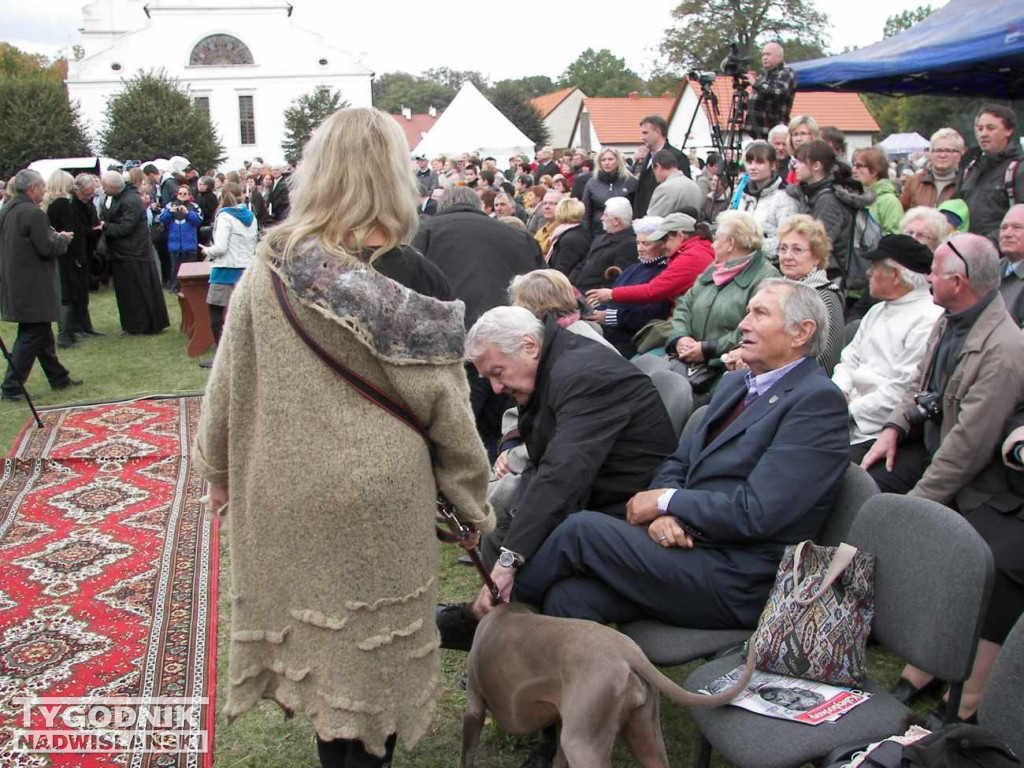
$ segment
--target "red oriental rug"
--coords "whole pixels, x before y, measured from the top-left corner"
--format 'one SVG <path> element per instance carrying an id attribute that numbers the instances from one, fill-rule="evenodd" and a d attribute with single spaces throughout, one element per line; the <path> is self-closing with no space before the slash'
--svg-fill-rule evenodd
<path id="1" fill-rule="evenodd" d="M 44 428 L 27 425 L 7 457 L 0 487 L 0 766 L 42 768 L 47 766 L 196 768 L 212 765 L 213 686 L 215 681 L 217 524 L 201 503 L 204 486 L 189 457 L 201 405 L 201 397 L 146 399 L 42 411 Z M 93 699 L 76 708 L 79 696 Z"/>

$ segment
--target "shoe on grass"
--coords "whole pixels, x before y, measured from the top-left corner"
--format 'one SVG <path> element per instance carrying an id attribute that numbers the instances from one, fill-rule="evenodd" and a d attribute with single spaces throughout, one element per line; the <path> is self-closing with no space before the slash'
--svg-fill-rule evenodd
<path id="1" fill-rule="evenodd" d="M 66 380 L 58 384 L 51 385 L 52 390 L 62 390 L 77 386 L 83 385 L 84 381 L 80 379 L 76 379 L 69 376 Z"/>

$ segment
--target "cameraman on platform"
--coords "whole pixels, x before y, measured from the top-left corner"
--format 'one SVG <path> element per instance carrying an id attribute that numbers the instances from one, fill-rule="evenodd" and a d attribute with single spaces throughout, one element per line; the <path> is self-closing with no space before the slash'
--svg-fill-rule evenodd
<path id="1" fill-rule="evenodd" d="M 883 492 L 906 493 L 950 506 L 971 507 L 964 487 L 992 461 L 1003 439 L 1004 425 L 1018 403 L 1024 398 L 1024 333 L 1014 324 L 999 293 L 1000 273 L 998 253 L 990 241 L 978 235 L 960 234 L 936 249 L 929 278 L 934 302 L 945 310 L 932 329 L 918 372 L 917 391 L 909 394 L 895 407 L 882 432 L 860 464 L 869 471 Z"/>
<path id="2" fill-rule="evenodd" d="M 779 124 L 788 124 L 797 84 L 797 77 L 795 72 L 784 64 L 784 50 L 778 43 L 772 42 L 763 47 L 761 57 L 764 73 L 759 79 L 754 72 L 747 73 L 746 78 L 752 88 L 744 130 L 755 139 L 767 139 L 769 130 Z"/>

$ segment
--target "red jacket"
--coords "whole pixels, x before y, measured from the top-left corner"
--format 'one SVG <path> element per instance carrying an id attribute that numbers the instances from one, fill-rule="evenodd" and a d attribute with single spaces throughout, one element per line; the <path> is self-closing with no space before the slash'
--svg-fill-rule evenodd
<path id="1" fill-rule="evenodd" d="M 672 301 L 689 290 L 697 278 L 713 261 L 713 251 L 711 242 L 694 236 L 687 240 L 670 256 L 667 266 L 650 282 L 637 285 L 614 288 L 612 292 L 612 300 L 616 302 L 631 303 L 647 303 L 661 301 Z"/>

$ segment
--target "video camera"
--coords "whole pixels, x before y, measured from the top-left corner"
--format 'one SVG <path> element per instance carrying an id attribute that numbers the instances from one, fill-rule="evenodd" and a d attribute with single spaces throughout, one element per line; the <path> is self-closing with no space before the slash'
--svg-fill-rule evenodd
<path id="1" fill-rule="evenodd" d="M 730 54 L 720 63 L 721 71 L 724 75 L 735 78 L 743 78 L 752 68 L 752 58 L 740 56 L 739 51 L 738 43 L 732 42 L 730 45 Z"/>

